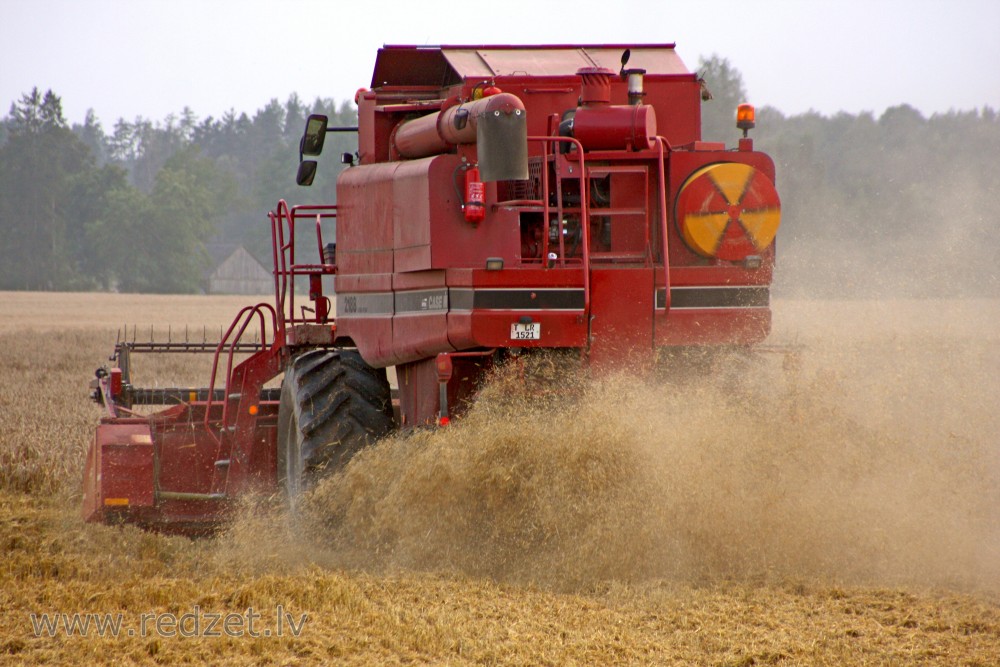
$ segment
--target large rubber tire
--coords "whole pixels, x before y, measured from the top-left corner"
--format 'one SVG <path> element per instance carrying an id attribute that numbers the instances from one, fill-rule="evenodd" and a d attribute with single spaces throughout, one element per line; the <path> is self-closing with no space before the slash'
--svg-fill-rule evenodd
<path id="1" fill-rule="evenodd" d="M 394 427 L 390 390 L 384 369 L 375 369 L 368 365 L 354 349 L 319 349 L 309 351 L 294 358 L 286 370 L 282 385 L 278 421 L 277 475 L 279 484 L 293 504 L 298 495 L 315 484 L 321 477 L 341 469 L 357 451 L 389 433 Z"/>

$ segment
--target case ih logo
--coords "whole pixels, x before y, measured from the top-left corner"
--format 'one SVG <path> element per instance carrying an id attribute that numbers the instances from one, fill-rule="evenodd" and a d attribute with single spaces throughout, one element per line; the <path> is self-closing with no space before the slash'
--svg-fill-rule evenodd
<path id="1" fill-rule="evenodd" d="M 420 310 L 441 310 L 446 307 L 444 294 L 434 294 L 422 298 L 420 302 Z"/>

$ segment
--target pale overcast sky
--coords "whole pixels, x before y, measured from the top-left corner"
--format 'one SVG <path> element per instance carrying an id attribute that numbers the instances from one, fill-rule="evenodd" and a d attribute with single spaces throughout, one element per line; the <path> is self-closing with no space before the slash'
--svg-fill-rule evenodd
<path id="1" fill-rule="evenodd" d="M 0 63 L 0 116 L 6 115 L 12 102 L 34 86 L 60 94 L 68 121 L 81 123 L 88 108 L 93 108 L 107 131 L 119 117 L 161 120 L 189 105 L 200 118 L 230 110 L 252 113 L 274 97 L 283 102 L 295 91 L 308 103 L 318 96 L 352 100 L 355 89 L 369 85 L 376 49 L 383 44 L 596 43 L 674 43 L 691 70 L 700 56 L 716 53 L 727 58 L 742 72 L 751 102 L 793 114 L 812 109 L 828 115 L 840 110 L 882 112 L 886 107 L 908 102 L 925 114 L 990 106 L 1000 110 L 1000 0 L 621 0 L 564 2 L 423 0 L 352 2 L 303 0 L 0 0 L 0 23 L 4 34 Z"/>

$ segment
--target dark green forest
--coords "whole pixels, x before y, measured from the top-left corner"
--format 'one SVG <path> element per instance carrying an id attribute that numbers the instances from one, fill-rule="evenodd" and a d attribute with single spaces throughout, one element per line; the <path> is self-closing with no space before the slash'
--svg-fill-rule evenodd
<path id="1" fill-rule="evenodd" d="M 266 214 L 281 197 L 296 203 L 334 202 L 336 160 L 326 159 L 313 189 L 294 186 L 299 140 L 308 113 L 326 113 L 335 125 L 356 125 L 355 105 L 322 98 L 307 105 L 294 94 L 283 104 L 276 99 L 252 114 L 231 111 L 218 118 L 201 118 L 189 107 L 160 121 L 118 119 L 109 131 L 91 111 L 82 124 L 68 125 L 57 93 L 34 90 L 13 103 L 0 125 L 0 290 L 103 290 L 180 293 L 201 291 L 209 258 L 205 245 L 214 242 L 241 243 L 265 261 L 271 254 Z M 775 287 L 781 295 L 830 297 L 1000 295 L 1000 240 L 995 233 L 1000 185 L 1000 118 L 994 109 L 958 110 L 926 117 L 905 103 L 882 112 L 785 115 L 770 106 L 758 107 L 755 147 L 774 157 L 783 204 L 783 224 L 778 236 L 779 266 Z M 736 144 L 735 106 L 748 98 L 739 70 L 715 55 L 697 64 L 714 97 L 703 105 L 704 139 Z M 345 135 L 333 135 L 325 152 L 334 155 L 356 148 Z"/>
<path id="2" fill-rule="evenodd" d="M 109 134 L 91 111 L 82 125 L 67 125 L 59 98 L 52 90 L 42 94 L 36 89 L 24 94 L 0 123 L 0 281 L 0 290 L 116 290 L 130 292 L 187 293 L 201 291 L 210 259 L 205 246 L 214 241 L 241 243 L 270 266 L 270 239 L 266 213 L 283 197 L 298 203 L 333 202 L 336 164 L 311 189 L 297 188 L 294 182 L 301 133 L 308 113 L 327 113 L 332 124 L 355 125 L 357 116 L 353 105 L 320 99 L 307 106 L 294 94 L 283 105 L 275 99 L 252 115 L 231 111 L 220 117 L 199 119 L 189 108 L 158 123 L 148 119 L 118 120 Z M 340 135 L 329 139 L 329 153 L 356 149 Z"/>

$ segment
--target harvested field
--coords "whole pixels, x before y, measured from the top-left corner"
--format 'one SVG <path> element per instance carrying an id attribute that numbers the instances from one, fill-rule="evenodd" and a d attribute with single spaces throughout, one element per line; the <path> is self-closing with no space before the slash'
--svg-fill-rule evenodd
<path id="1" fill-rule="evenodd" d="M 637 379 L 628 375 L 593 380 L 561 372 L 559 390 L 545 383 L 525 390 L 513 376 L 500 376 L 466 418 L 447 430 L 388 440 L 358 457 L 343 474 L 321 485 L 294 526 L 268 498 L 248 501 L 242 517 L 221 538 L 194 541 L 123 528 L 83 525 L 78 518 L 80 468 L 99 410 L 87 398 L 86 383 L 114 345 L 116 324 L 218 330 L 244 302 L 242 298 L 0 294 L 0 341 L 6 374 L 0 384 L 0 545 L 0 663 L 280 664 L 337 663 L 663 664 L 1000 665 L 1000 303 L 993 301 L 776 301 L 773 342 L 803 345 L 799 367 L 783 369 L 780 359 L 683 358 L 659 378 Z M 204 359 L 140 359 L 136 372 L 144 383 L 161 386 L 205 381 Z M 122 622 L 118 636 L 47 631 L 40 614 L 110 615 Z M 243 635 L 205 632 L 213 614 L 239 621 Z M 247 610 L 253 608 L 258 636 L 250 636 Z"/>

